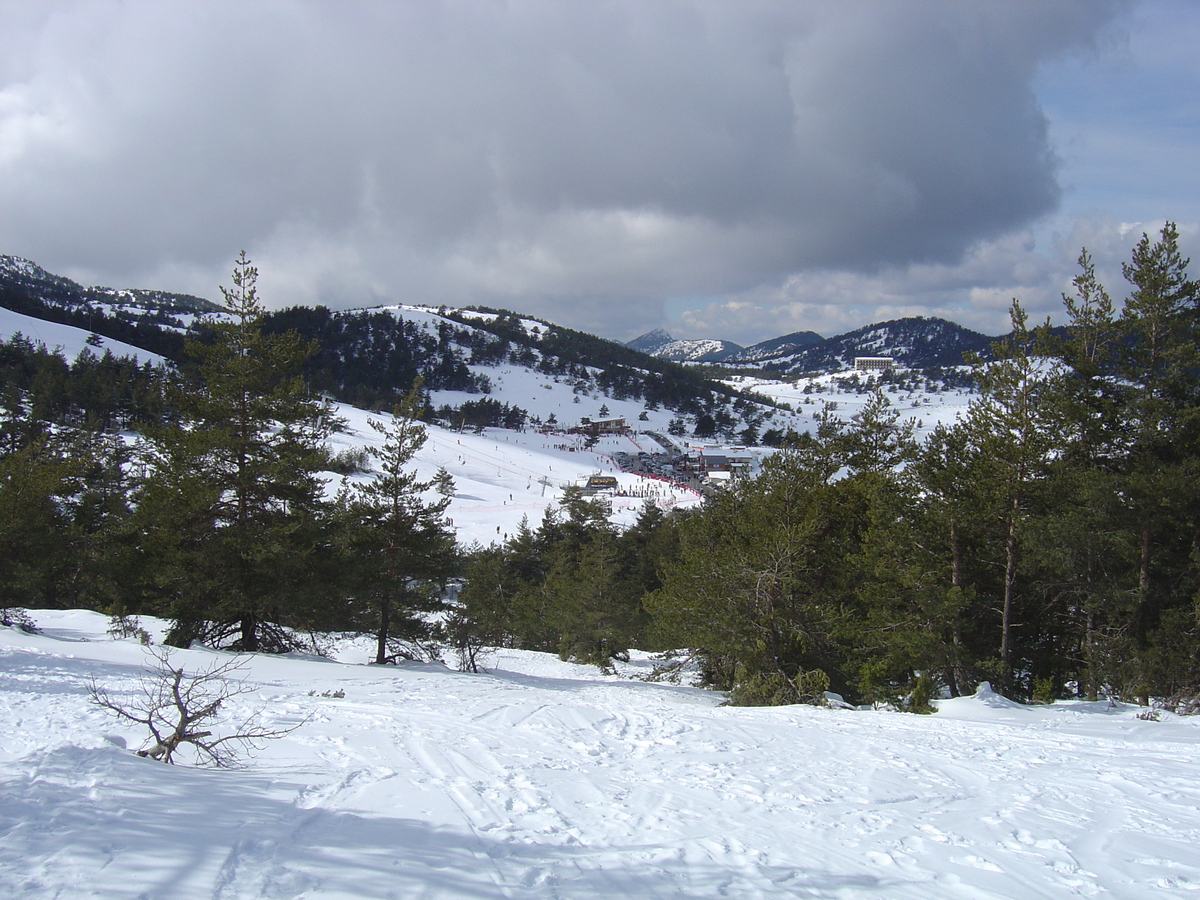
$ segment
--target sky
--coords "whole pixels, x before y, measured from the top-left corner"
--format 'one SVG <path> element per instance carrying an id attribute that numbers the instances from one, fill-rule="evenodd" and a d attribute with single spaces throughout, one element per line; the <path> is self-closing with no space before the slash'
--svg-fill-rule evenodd
<path id="1" fill-rule="evenodd" d="M 397 302 L 502 307 L 623 341 L 660 326 L 678 338 L 721 338 L 745 344 L 804 329 L 828 335 L 899 316 L 935 314 L 992 334 L 1006 331 L 1010 301 L 1018 297 L 1035 321 L 1060 314 L 1081 247 L 1087 247 L 1115 299 L 1126 296 L 1120 266 L 1142 234 L 1176 221 L 1185 252 L 1200 259 L 1200 6 L 1193 0 L 920 0 L 843 3 L 758 0 L 463 0 L 324 2 L 317 0 L 0 0 L 0 253 L 24 257 L 85 284 L 180 291 L 216 299 L 241 249 L 259 266 L 261 297 L 269 307 L 319 303 L 340 309 Z"/>

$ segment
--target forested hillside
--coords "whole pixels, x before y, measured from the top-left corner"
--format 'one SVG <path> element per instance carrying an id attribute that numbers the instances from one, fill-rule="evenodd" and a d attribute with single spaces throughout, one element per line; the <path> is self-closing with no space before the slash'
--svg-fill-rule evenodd
<path id="1" fill-rule="evenodd" d="M 488 394 L 493 389 L 487 375 L 471 368 L 513 365 L 569 381 L 577 391 L 594 390 L 611 399 L 640 401 L 650 409 L 666 408 L 692 418 L 724 411 L 728 422 L 735 402 L 741 427 L 763 415 L 747 408 L 739 392 L 686 367 L 633 350 L 618 343 L 503 310 L 442 308 L 435 310 L 411 307 L 334 312 L 322 307 L 296 307 L 264 314 L 263 329 L 272 334 L 291 330 L 317 345 L 304 367 L 311 386 L 347 403 L 366 408 L 390 405 L 420 376 L 426 389 Z M 473 424 L 504 425 L 503 416 L 496 415 Z M 752 402 L 762 407 L 765 398 L 757 397 Z"/>
<path id="2" fill-rule="evenodd" d="M 730 365 L 757 365 L 774 372 L 792 375 L 823 371 L 832 371 L 852 366 L 857 356 L 884 356 L 892 358 L 899 366 L 917 369 L 961 366 L 965 354 L 989 355 L 991 343 L 997 340 L 943 319 L 924 317 L 911 317 L 870 325 L 825 340 L 806 332 L 794 341 L 782 338 L 766 342 L 731 356 L 725 362 Z"/>
<path id="3" fill-rule="evenodd" d="M 447 391 L 486 396 L 492 389 L 487 369 L 509 364 L 570 381 L 577 391 L 595 391 L 612 399 L 642 401 L 649 409 L 671 409 L 686 421 L 708 414 L 731 430 L 761 423 L 763 398 L 753 398 L 750 408 L 736 391 L 683 366 L 637 352 L 615 342 L 501 310 L 457 310 L 402 306 L 338 311 L 319 306 L 262 311 L 262 331 L 276 336 L 291 331 L 315 346 L 301 368 L 311 389 L 361 408 L 390 409 L 420 377 L 427 392 Z M 16 257 L 0 257 L 0 307 L 54 322 L 60 322 L 150 350 L 187 369 L 195 360 L 186 350 L 188 339 L 199 345 L 210 342 L 223 315 L 221 307 L 199 298 L 156 291 L 84 287 Z M 511 425 L 532 419 L 519 398 L 489 399 L 480 396 L 443 410 L 427 409 L 421 413 L 478 427 Z"/>
<path id="4" fill-rule="evenodd" d="M 30 261 L 11 256 L 0 256 L 0 306 L 24 314 L 77 327 L 149 350 L 171 359 L 178 359 L 183 350 L 183 332 L 199 317 L 218 312 L 220 307 L 201 298 L 167 292 L 144 290 L 119 290 L 97 287 L 85 288 L 71 280 L 50 273 Z"/>

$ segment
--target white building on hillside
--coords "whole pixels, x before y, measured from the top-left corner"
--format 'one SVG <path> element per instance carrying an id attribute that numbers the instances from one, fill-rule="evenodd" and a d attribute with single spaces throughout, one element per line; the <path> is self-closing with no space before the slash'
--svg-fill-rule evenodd
<path id="1" fill-rule="evenodd" d="M 894 359 L 890 357 L 855 357 L 854 362 L 854 370 L 864 372 L 887 371 L 897 367 Z"/>

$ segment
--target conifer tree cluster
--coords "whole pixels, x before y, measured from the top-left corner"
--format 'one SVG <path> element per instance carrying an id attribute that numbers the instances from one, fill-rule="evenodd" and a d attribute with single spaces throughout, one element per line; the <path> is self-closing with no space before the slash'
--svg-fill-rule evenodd
<path id="1" fill-rule="evenodd" d="M 1200 480 L 1200 295 L 1179 252 L 1177 230 L 1169 223 L 1155 241 L 1144 235 L 1123 271 L 1132 291 L 1118 315 L 1085 252 L 1073 295 L 1064 298 L 1070 322 L 1064 336 L 1053 336 L 1048 324 L 1030 331 L 1019 303 L 1012 304 L 1012 335 L 995 346 L 992 361 L 974 363 L 979 395 L 960 422 L 939 429 L 920 447 L 879 392 L 846 430 L 829 421 L 770 460 L 761 478 L 740 484 L 679 525 L 680 556 L 663 570 L 664 587 L 645 599 L 660 643 L 701 647 L 712 682 L 749 702 L 802 701 L 822 679 L 857 700 L 906 702 L 920 681 L 958 695 L 985 679 L 1014 699 L 1109 695 L 1181 706 L 1200 691 Z"/>
<path id="2" fill-rule="evenodd" d="M 609 523 L 605 499 L 585 496 L 577 487 L 567 488 L 557 510 L 549 510 L 536 531 L 524 521 L 512 538 L 500 545 L 476 549 L 468 556 L 459 603 L 460 640 L 558 653 L 562 658 L 607 667 L 613 659 L 627 658 L 632 647 L 646 647 L 648 618 L 641 599 L 658 586 L 658 566 L 672 555 L 672 524 L 655 505 L 647 503 L 634 526 L 620 532 Z"/>
<path id="3" fill-rule="evenodd" d="M 397 655 L 396 639 L 422 637 L 411 609 L 436 604 L 455 560 L 453 540 L 444 518 L 445 500 L 428 500 L 429 485 L 400 470 L 424 440 L 417 418 L 419 390 L 413 389 L 394 419 L 377 424 L 386 441 L 377 455 L 382 474 L 332 498 L 325 488 L 332 467 L 327 440 L 340 424 L 329 403 L 318 398 L 303 377 L 303 365 L 316 348 L 292 332 L 266 332 L 257 291 L 257 271 L 243 253 L 235 264 L 231 288 L 222 288 L 227 316 L 204 337 L 186 342 L 187 362 L 177 374 L 84 354 L 74 365 L 18 339 L 0 348 L 6 378 L 0 432 L 0 608 L 79 606 L 123 615 L 153 612 L 172 621 L 168 642 L 184 646 L 193 641 L 248 651 L 282 651 L 296 647 L 311 630 L 365 631 L 378 637 L 380 662 Z"/>
<path id="4" fill-rule="evenodd" d="M 1011 306 L 1012 334 L 972 363 L 979 395 L 959 422 L 940 426 L 920 445 L 878 385 L 860 413 L 843 425 L 826 412 L 812 435 L 790 435 L 757 478 L 738 481 L 694 511 L 644 517 L 633 530 L 619 536 L 578 497 L 567 497 L 563 515 L 473 556 L 462 599 L 473 620 L 496 643 L 561 651 L 565 656 L 603 663 L 626 648 L 692 648 L 707 682 L 743 704 L 820 702 L 828 688 L 859 702 L 877 701 L 925 711 L 934 692 L 971 693 L 982 680 L 1017 700 L 1109 696 L 1187 706 L 1200 692 L 1200 295 L 1178 250 L 1178 231 L 1169 223 L 1157 238 L 1142 237 L 1124 271 L 1132 291 L 1118 314 L 1085 250 L 1067 307 L 1067 329 L 1030 328 L 1019 302 Z"/>

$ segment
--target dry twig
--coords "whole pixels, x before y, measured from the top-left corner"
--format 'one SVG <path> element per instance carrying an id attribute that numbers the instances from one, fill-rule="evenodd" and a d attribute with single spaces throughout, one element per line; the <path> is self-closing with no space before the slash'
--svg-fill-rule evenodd
<path id="1" fill-rule="evenodd" d="M 152 660 L 139 680 L 140 696 L 128 701 L 116 699 L 93 679 L 89 689 L 89 701 L 114 713 L 118 719 L 146 726 L 151 735 L 143 749 L 137 751 L 138 755 L 173 764 L 176 751 L 182 746 L 191 745 L 200 762 L 223 768 L 234 765 L 263 742 L 284 737 L 302 724 L 282 729 L 267 728 L 260 723 L 258 710 L 233 725 L 231 733 L 221 735 L 211 730 L 224 704 L 233 697 L 252 692 L 244 683 L 245 658 L 237 656 L 192 675 L 173 665 L 167 648 L 155 647 L 147 651 Z"/>

